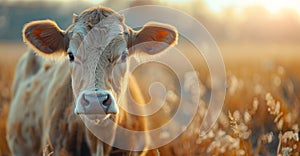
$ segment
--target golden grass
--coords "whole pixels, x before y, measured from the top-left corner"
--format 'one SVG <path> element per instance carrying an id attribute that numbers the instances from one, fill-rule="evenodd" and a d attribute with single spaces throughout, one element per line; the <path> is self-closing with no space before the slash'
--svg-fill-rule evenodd
<path id="1" fill-rule="evenodd" d="M 4 43 L 0 43 L 0 73 L 1 71 L 0 78 L 0 90 L 1 88 L 0 95 L 0 155 L 9 155 L 9 150 L 7 144 L 5 134 L 6 136 L 6 122 L 9 110 L 9 108 L 11 100 L 11 86 L 12 84 L 15 67 L 21 54 L 25 52 L 26 51 L 26 47 L 21 43 L 14 43 L 6 42 Z"/>
<path id="2" fill-rule="evenodd" d="M 300 151 L 299 132 L 300 117 L 299 113 L 300 109 L 300 104 L 299 100 L 300 94 L 300 75 L 298 71 L 300 69 L 300 65 L 298 60 L 300 55 L 300 46 L 289 44 L 266 44 L 258 43 L 254 44 L 244 43 L 235 44 L 231 43 L 222 43 L 220 46 L 226 67 L 227 77 L 227 92 L 223 109 L 219 120 L 211 131 L 205 137 L 200 137 L 197 130 L 201 124 L 202 120 L 202 116 L 196 116 L 188 131 L 183 134 L 171 143 L 164 147 L 166 153 L 170 150 L 179 155 L 223 155 L 227 156 L 236 155 L 280 155 L 284 156 L 289 155 L 299 155 Z M 206 106 L 199 109 L 200 114 L 206 111 Z M 205 83 L 206 87 L 210 85 Z"/>
<path id="3" fill-rule="evenodd" d="M 161 148 L 160 155 L 175 153 L 181 155 L 277 155 L 299 155 L 300 151 L 299 132 L 300 118 L 299 114 L 300 110 L 300 104 L 299 100 L 300 94 L 300 65 L 299 61 L 300 51 L 300 45 L 283 43 L 277 44 L 267 44 L 257 43 L 253 44 L 245 43 L 236 44 L 230 43 L 220 43 L 220 48 L 223 52 L 223 56 L 226 67 L 228 86 L 224 107 L 221 115 L 218 121 L 212 130 L 205 137 L 199 137 L 198 130 L 202 120 L 202 116 L 198 114 L 195 118 L 187 131 L 176 139 L 171 143 Z M 0 155 L 8 155 L 9 153 L 5 139 L 5 128 L 7 116 L 9 108 L 11 87 L 15 66 L 19 57 L 26 49 L 24 45 L 11 43 L 0 43 L 0 84 Z M 210 86 L 204 81 L 205 88 Z M 198 111 L 205 111 L 205 107 Z"/>

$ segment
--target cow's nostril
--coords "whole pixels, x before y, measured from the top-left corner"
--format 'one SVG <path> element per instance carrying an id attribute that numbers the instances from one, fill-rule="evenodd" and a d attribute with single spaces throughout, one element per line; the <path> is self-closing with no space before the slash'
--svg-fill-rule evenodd
<path id="1" fill-rule="evenodd" d="M 111 105 L 112 101 L 112 99 L 111 99 L 109 94 L 108 96 L 107 94 L 106 99 L 103 100 L 102 105 L 106 107 L 109 107 Z"/>
<path id="2" fill-rule="evenodd" d="M 83 106 L 88 106 L 89 105 L 89 101 L 86 99 L 86 95 L 84 94 L 83 93 L 81 100 L 81 104 L 82 102 Z"/>

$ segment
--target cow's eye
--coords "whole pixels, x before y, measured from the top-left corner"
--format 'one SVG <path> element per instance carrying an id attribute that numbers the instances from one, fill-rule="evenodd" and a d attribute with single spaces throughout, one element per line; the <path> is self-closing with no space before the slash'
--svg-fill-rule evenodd
<path id="1" fill-rule="evenodd" d="M 127 48 L 121 55 L 121 60 L 122 62 L 126 61 L 126 57 L 127 58 L 129 54 Z"/>
<path id="2" fill-rule="evenodd" d="M 75 58 L 73 53 L 72 52 L 68 52 L 69 59 L 71 62 L 74 61 Z"/>
<path id="3" fill-rule="evenodd" d="M 117 63 L 124 63 L 125 62 L 127 57 L 128 57 L 129 54 L 127 49 L 123 52 L 122 53 L 119 57 L 117 61 Z"/>

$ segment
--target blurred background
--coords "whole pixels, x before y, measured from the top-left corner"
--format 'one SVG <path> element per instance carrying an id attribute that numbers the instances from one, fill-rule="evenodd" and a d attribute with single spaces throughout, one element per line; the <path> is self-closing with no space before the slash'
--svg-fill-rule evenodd
<path id="1" fill-rule="evenodd" d="M 257 1 L 247 0 L 241 1 L 229 0 L 225 1 L 217 0 L 158 0 L 140 1 L 126 0 L 122 1 L 112 0 L 65 0 L 61 1 L 33 0 L 2 0 L 0 7 L 0 41 L 21 41 L 21 30 L 23 25 L 29 21 L 43 19 L 50 19 L 55 20 L 64 30 L 71 22 L 71 17 L 72 13 L 79 13 L 86 8 L 97 5 L 101 5 L 109 7 L 115 10 L 119 10 L 139 5 L 154 4 L 170 6 L 186 12 L 199 20 L 209 31 L 218 42 L 228 41 L 259 42 L 271 42 L 275 43 L 282 42 L 299 42 L 300 38 L 300 24 L 299 20 L 300 10 L 300 2 L 296 0 L 292 1 L 272 0 Z"/>
<path id="2" fill-rule="evenodd" d="M 211 34 L 221 50 L 227 72 L 228 88 L 224 108 L 223 120 L 218 123 L 221 130 L 227 133 L 218 137 L 192 140 L 203 148 L 189 149 L 185 150 L 193 155 L 198 153 L 223 154 L 232 155 L 244 150 L 244 154 L 257 155 L 273 155 L 287 153 L 294 154 L 300 152 L 300 145 L 297 141 L 282 143 L 280 137 L 288 131 L 293 131 L 298 137 L 298 129 L 294 126 L 300 124 L 299 118 L 300 76 L 300 0 L 245 0 L 241 1 L 233 0 L 151 0 L 144 1 L 140 0 L 63 0 L 59 1 L 47 0 L 0 0 L 0 69 L 1 73 L 0 78 L 0 120 L 0 156 L 9 153 L 5 139 L 5 125 L 11 99 L 10 94 L 15 67 L 20 56 L 27 50 L 26 46 L 22 41 L 21 31 L 24 24 L 33 20 L 50 19 L 56 21 L 61 28 L 65 29 L 72 23 L 72 13 L 78 14 L 85 9 L 92 6 L 101 5 L 112 8 L 116 11 L 139 5 L 161 5 L 173 7 L 185 12 L 199 20 Z M 248 136 L 237 135 L 235 129 L 228 123 L 234 118 L 247 114 L 251 116 L 251 121 L 237 120 L 237 128 L 242 122 L 246 128 L 245 133 L 251 131 Z M 275 115 L 270 113 L 271 106 L 267 104 L 270 95 L 280 102 L 280 112 L 284 113 L 274 122 Z M 205 87 L 209 90 L 209 75 L 199 67 L 200 77 Z M 229 139 L 239 139 L 238 147 L 229 145 L 235 143 L 229 141 L 228 145 L 223 142 L 217 145 L 213 143 L 219 139 Z M 270 142 L 265 141 L 271 131 L 273 137 Z M 188 140 L 179 137 L 181 143 Z M 258 108 L 253 104 L 260 103 Z M 222 151 L 220 146 L 228 150 Z M 218 128 L 213 131 L 217 134 Z M 182 145 L 174 143 L 178 146 Z M 240 134 L 243 134 L 241 129 Z"/>
<path id="3" fill-rule="evenodd" d="M 202 23 L 211 34 L 216 41 L 224 55 L 223 58 L 231 58 L 236 56 L 246 58 L 251 57 L 255 57 L 268 59 L 269 55 L 282 59 L 282 55 L 295 54 L 300 48 L 299 42 L 300 40 L 300 1 L 296 0 L 290 0 L 286 1 L 280 0 L 245 0 L 241 1 L 229 0 L 225 1 L 217 0 L 151 0 L 147 1 L 139 0 L 125 0 L 121 1 L 115 0 L 64 0 L 60 1 L 56 0 L 1 0 L 0 9 L 0 39 L 1 53 L 7 53 L 7 47 L 16 49 L 8 51 L 23 52 L 25 48 L 22 42 L 21 30 L 24 24 L 33 20 L 50 19 L 56 21 L 62 29 L 66 29 L 72 21 L 71 17 L 73 13 L 79 14 L 83 10 L 92 6 L 101 5 L 106 6 L 118 11 L 130 7 L 141 5 L 149 5 L 154 4 L 168 6 L 184 11 L 197 19 Z M 256 53 L 259 55 L 252 55 Z"/>

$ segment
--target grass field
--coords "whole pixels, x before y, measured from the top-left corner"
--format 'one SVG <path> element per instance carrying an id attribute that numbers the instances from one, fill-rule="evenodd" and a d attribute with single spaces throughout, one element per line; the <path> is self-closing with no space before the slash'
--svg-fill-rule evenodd
<path id="1" fill-rule="evenodd" d="M 11 87 L 13 80 L 14 73 L 15 67 L 20 57 L 26 50 L 26 46 L 22 43 L 17 43 L 4 42 L 0 43 L 0 70 L 2 74 L 0 74 L 0 86 L 1 90 L 0 95 L 0 144 L 0 155 L 9 155 L 9 151 L 7 145 L 5 136 L 6 132 L 6 122 L 11 100 Z"/>
<path id="2" fill-rule="evenodd" d="M 221 115 L 218 121 L 212 130 L 204 137 L 198 137 L 197 130 L 201 122 L 201 118 L 196 116 L 188 131 L 180 136 L 172 143 L 165 146 L 166 149 L 172 148 L 174 152 L 180 155 L 277 155 L 293 155 L 298 156 L 300 152 L 299 132 L 300 118 L 300 65 L 299 61 L 300 55 L 300 45 L 288 43 L 270 43 L 266 44 L 260 43 L 218 43 L 222 52 L 226 68 L 227 76 L 227 92 L 224 107 Z M 9 153 L 5 139 L 5 129 L 6 121 L 11 99 L 11 88 L 15 67 L 19 58 L 26 50 L 26 46 L 21 43 L 7 43 L 0 43 L 0 81 L 0 155 L 9 155 Z M 204 84 L 206 87 L 210 84 Z M 205 108 L 199 111 L 205 111 Z"/>

